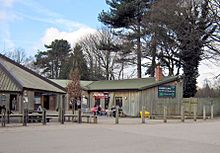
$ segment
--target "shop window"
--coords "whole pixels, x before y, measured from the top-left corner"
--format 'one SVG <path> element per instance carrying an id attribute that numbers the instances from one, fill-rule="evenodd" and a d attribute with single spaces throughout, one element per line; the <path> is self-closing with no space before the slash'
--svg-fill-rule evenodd
<path id="1" fill-rule="evenodd" d="M 115 97 L 115 102 L 116 106 L 122 107 L 122 97 Z"/>
<path id="2" fill-rule="evenodd" d="M 34 102 L 34 110 L 37 110 L 38 108 L 41 104 L 41 98 L 38 94 L 36 97 L 35 95 Z"/>
<path id="3" fill-rule="evenodd" d="M 98 106 L 100 105 L 100 98 L 96 98 L 98 99 L 95 99 L 95 105 Z"/>
<path id="4" fill-rule="evenodd" d="M 104 108 L 107 109 L 108 109 L 109 103 L 109 97 L 107 98 L 105 98 L 105 104 Z"/>

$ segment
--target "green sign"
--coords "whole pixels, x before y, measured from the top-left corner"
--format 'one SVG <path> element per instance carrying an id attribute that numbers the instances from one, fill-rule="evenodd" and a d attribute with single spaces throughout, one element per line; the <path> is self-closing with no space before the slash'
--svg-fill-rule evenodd
<path id="1" fill-rule="evenodd" d="M 166 85 L 162 86 L 159 86 L 158 89 L 158 97 L 162 97 L 161 98 L 163 97 L 172 98 L 176 97 L 176 86 Z"/>

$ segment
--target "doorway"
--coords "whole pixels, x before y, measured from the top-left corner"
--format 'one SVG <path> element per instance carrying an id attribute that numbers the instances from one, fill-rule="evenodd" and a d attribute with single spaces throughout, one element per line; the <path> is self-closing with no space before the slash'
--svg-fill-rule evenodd
<path id="1" fill-rule="evenodd" d="M 43 105 L 46 110 L 49 110 L 49 95 L 44 95 L 43 98 Z"/>
<path id="2" fill-rule="evenodd" d="M 12 111 L 16 111 L 17 109 L 17 95 L 15 94 L 10 94 L 9 110 Z"/>

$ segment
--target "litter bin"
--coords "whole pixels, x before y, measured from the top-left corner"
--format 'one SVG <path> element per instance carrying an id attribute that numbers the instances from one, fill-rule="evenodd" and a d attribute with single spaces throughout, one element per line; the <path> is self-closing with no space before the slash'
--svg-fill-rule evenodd
<path id="1" fill-rule="evenodd" d="M 150 112 L 146 111 L 144 113 L 144 117 L 147 118 L 151 117 L 150 116 Z M 142 111 L 140 111 L 140 116 L 142 119 Z"/>

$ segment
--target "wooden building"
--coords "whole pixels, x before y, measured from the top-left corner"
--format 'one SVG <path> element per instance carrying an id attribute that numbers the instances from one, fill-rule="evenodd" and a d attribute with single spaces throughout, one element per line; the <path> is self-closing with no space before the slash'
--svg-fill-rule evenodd
<path id="1" fill-rule="evenodd" d="M 148 111 L 153 115 L 159 115 L 163 114 L 163 107 L 164 105 L 168 106 L 168 114 L 176 115 L 180 113 L 180 107 L 182 100 L 183 93 L 183 89 L 182 78 L 179 76 L 165 77 L 163 76 L 161 68 L 158 66 L 156 70 L 156 73 L 155 77 L 144 78 L 138 79 L 114 80 L 90 81 L 81 81 L 81 86 L 83 90 L 83 96 L 87 101 L 87 105 L 90 109 L 95 105 L 101 105 L 104 109 L 109 109 L 113 106 L 118 105 L 122 108 L 124 113 L 128 116 L 138 116 L 139 112 L 144 105 Z M 61 86 L 66 87 L 68 83 L 68 80 L 52 80 Z"/>
<path id="2" fill-rule="evenodd" d="M 64 97 L 66 93 L 64 88 L 57 84 L 45 78 L 25 67 L 4 56 L 0 54 L 0 106 L 5 105 L 6 108 L 11 111 L 18 111 L 22 113 L 24 105 L 24 100 L 28 101 L 28 110 L 36 110 L 40 105 L 48 110 L 55 110 L 59 107 L 61 102 L 64 101 Z M 24 93 L 28 94 L 25 100 Z"/>

